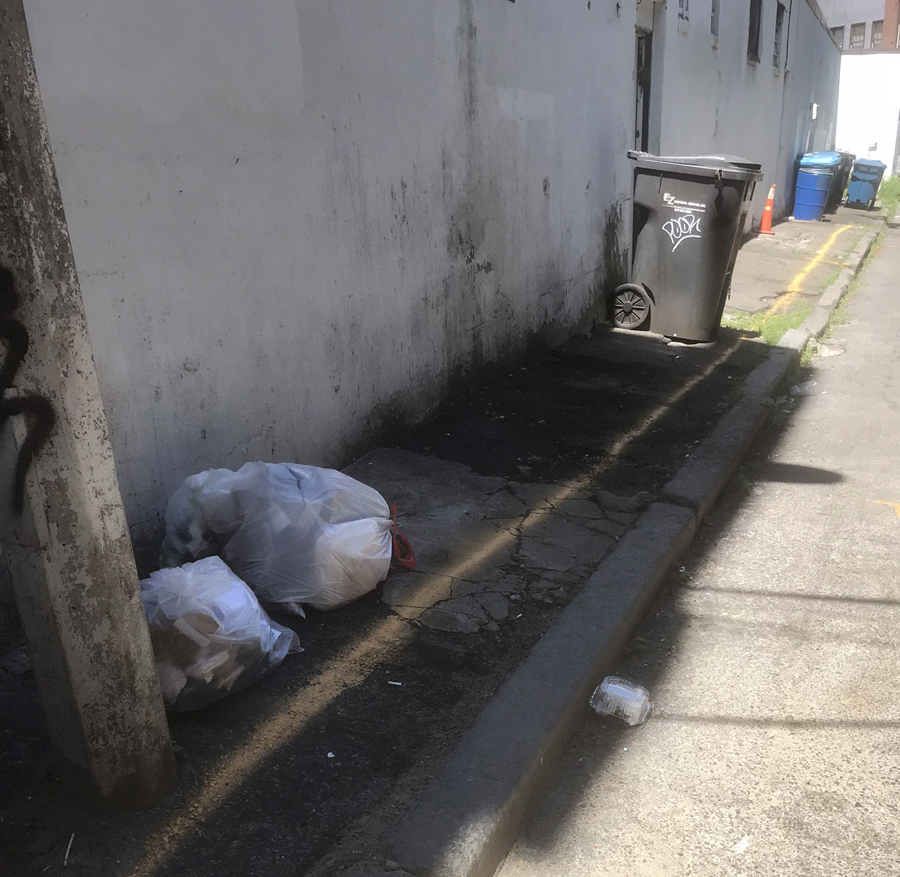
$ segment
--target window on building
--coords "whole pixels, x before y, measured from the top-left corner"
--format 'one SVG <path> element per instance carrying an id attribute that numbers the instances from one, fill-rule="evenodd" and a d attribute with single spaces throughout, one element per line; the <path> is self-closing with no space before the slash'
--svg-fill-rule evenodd
<path id="1" fill-rule="evenodd" d="M 865 44 L 865 33 L 866 27 L 865 23 L 855 23 L 851 25 L 849 40 L 849 49 L 852 50 L 863 49 Z"/>
<path id="2" fill-rule="evenodd" d="M 760 61 L 760 28 L 761 22 L 762 0 L 750 0 L 749 34 L 748 35 L 748 59 L 755 62 Z"/>
<path id="3" fill-rule="evenodd" d="M 835 42 L 839 49 L 843 49 L 844 37 L 844 32 L 845 30 L 843 26 L 839 26 L 831 29 L 832 36 Z"/>
<path id="4" fill-rule="evenodd" d="M 872 24 L 870 42 L 870 48 L 880 48 L 882 44 L 883 20 L 872 21 Z"/>
<path id="5" fill-rule="evenodd" d="M 718 38 L 719 32 L 719 22 L 720 0 L 711 0 L 711 14 L 710 27 L 711 33 Z"/>
<path id="6" fill-rule="evenodd" d="M 687 21 L 689 20 L 689 0 L 678 0 L 678 18 Z"/>
<path id="7" fill-rule="evenodd" d="M 785 7 L 780 3 L 776 3 L 776 10 L 775 31 L 774 40 L 773 65 L 777 68 L 782 67 L 782 51 L 784 24 Z"/>

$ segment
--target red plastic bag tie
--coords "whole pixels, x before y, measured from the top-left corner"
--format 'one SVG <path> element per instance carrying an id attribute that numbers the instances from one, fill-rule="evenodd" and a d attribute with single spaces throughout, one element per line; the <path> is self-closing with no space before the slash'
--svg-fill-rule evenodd
<path id="1" fill-rule="evenodd" d="M 415 569 L 416 561 L 414 552 L 407 538 L 400 530 L 397 524 L 397 503 L 391 503 L 390 510 L 393 518 L 392 537 L 392 558 L 390 567 L 391 571 L 409 571 Z"/>

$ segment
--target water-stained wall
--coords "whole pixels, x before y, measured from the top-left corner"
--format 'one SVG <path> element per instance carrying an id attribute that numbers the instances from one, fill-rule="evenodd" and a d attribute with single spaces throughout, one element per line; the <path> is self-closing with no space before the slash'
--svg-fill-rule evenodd
<path id="1" fill-rule="evenodd" d="M 25 0 L 38 76 L 131 529 L 139 554 L 150 562 L 167 498 L 183 477 L 201 469 L 259 459 L 338 465 L 386 432 L 421 418 L 446 395 L 561 339 L 593 318 L 601 289 L 623 273 L 631 171 L 623 152 L 633 140 L 635 11 L 626 4 L 588 2 L 512 3 L 507 0 L 300 0 L 122 3 L 115 0 Z"/>

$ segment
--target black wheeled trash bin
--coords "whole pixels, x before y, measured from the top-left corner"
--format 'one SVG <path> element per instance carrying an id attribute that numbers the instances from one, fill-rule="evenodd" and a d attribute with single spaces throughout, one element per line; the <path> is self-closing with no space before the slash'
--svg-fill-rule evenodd
<path id="1" fill-rule="evenodd" d="M 633 216 L 632 281 L 615 289 L 609 301 L 610 317 L 616 326 L 633 329 L 645 328 L 679 340 L 699 342 L 714 340 L 730 287 L 731 278 L 743 230 L 744 220 L 757 183 L 762 177 L 759 165 L 734 156 L 663 157 L 629 150 L 628 157 L 635 161 Z"/>

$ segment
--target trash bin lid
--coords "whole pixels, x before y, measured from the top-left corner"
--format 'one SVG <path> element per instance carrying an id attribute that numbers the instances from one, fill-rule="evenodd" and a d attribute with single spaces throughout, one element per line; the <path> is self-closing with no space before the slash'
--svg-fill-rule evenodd
<path id="1" fill-rule="evenodd" d="M 807 153 L 801 157 L 800 166 L 805 168 L 812 167 L 831 167 L 840 164 L 841 160 L 840 153 L 833 151 L 822 151 L 820 152 Z"/>
<path id="2" fill-rule="evenodd" d="M 881 170 L 886 169 L 886 164 L 878 160 L 872 159 L 863 159 L 861 158 L 856 160 L 855 164 L 857 168 L 872 170 Z"/>
<path id="3" fill-rule="evenodd" d="M 626 153 L 639 167 L 676 173 L 691 173 L 695 175 L 746 181 L 758 180 L 762 178 L 761 165 L 737 156 L 725 155 L 675 156 L 660 156 L 638 151 L 630 150 Z"/>

